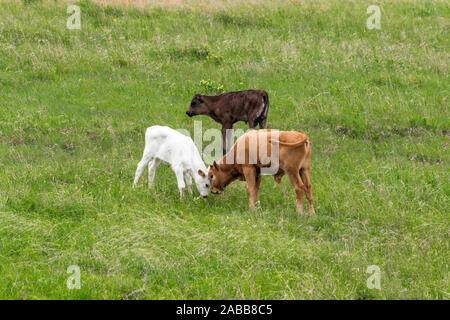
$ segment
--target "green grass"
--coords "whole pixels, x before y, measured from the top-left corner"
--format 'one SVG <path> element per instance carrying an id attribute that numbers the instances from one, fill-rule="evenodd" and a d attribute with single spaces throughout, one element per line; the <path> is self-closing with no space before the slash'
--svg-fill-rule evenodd
<path id="1" fill-rule="evenodd" d="M 449 299 L 449 291 L 449 100 L 449 5 L 447 1 L 289 1 L 232 2 L 217 8 L 198 0 L 184 1 L 181 5 L 138 8 L 105 7 L 81 0 L 82 30 L 66 30 L 67 4 L 27 0 L 20 5 L 17 1 L 0 1 L 0 299 L 180 299 Z M 223 196 L 210 196 L 206 201 L 194 199 L 189 195 L 180 203 L 175 177 L 169 168 L 162 166 L 157 170 L 154 190 L 148 191 L 143 178 L 137 190 L 131 189 L 134 172 L 143 150 L 145 128 L 156 124 L 193 130 L 193 121 L 184 114 L 193 94 L 223 89 L 227 91 L 254 88 L 267 90 L 270 98 L 269 128 L 304 131 L 312 142 L 312 185 L 317 216 L 308 218 L 295 214 L 295 194 L 286 177 L 278 189 L 273 189 L 273 178 L 263 178 L 259 210 L 249 212 L 245 184 L 237 181 L 228 187 Z M 381 7 L 381 30 L 366 30 L 367 6 L 376 3 Z M 81 268 L 81 290 L 67 290 L 67 267 L 75 264 Z M 367 269 L 372 264 L 381 268 L 381 290 L 366 288 Z M 202 117 L 204 129 L 219 127 L 210 118 Z"/>

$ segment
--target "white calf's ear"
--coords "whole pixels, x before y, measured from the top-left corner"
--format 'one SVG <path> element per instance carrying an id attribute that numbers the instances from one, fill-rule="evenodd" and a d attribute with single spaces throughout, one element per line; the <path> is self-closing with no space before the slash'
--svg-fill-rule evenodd
<path id="1" fill-rule="evenodd" d="M 202 177 L 206 177 L 206 175 L 203 171 L 199 169 L 198 172 L 198 174 Z"/>

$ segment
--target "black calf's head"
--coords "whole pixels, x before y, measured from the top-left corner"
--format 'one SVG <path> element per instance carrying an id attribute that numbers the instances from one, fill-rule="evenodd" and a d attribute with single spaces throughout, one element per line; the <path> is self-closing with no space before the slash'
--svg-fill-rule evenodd
<path id="1" fill-rule="evenodd" d="M 201 95 L 197 94 L 196 94 L 191 101 L 190 105 L 187 110 L 186 113 L 189 117 L 196 116 L 194 115 L 204 114 L 208 113 L 208 108 Z"/>

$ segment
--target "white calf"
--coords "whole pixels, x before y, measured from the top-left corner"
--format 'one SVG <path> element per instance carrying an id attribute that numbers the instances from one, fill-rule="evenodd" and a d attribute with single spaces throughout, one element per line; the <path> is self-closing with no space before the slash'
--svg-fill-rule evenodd
<path id="1" fill-rule="evenodd" d="M 149 188 L 152 186 L 156 168 L 159 164 L 162 161 L 170 165 L 176 176 L 180 193 L 182 199 L 185 186 L 184 179 L 192 195 L 192 177 L 202 197 L 207 197 L 209 192 L 209 181 L 207 175 L 207 169 L 202 160 L 198 150 L 190 137 L 184 135 L 177 131 L 165 126 L 153 126 L 146 129 L 145 140 L 145 147 L 142 158 L 137 167 L 133 186 L 134 188 L 148 163 Z"/>

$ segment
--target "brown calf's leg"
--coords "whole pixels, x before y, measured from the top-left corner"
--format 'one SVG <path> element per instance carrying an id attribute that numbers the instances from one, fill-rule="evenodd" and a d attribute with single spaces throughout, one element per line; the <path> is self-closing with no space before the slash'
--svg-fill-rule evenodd
<path id="1" fill-rule="evenodd" d="M 249 198 L 249 206 L 252 210 L 253 209 L 255 208 L 255 204 L 257 197 L 259 186 L 261 180 L 261 176 L 257 177 L 256 171 L 255 167 L 251 166 L 245 166 L 243 169 L 243 173 L 245 177 L 245 179 L 247 183 L 247 190 Z"/>
<path id="2" fill-rule="evenodd" d="M 309 204 L 309 210 L 311 215 L 315 215 L 315 211 L 313 206 L 312 197 L 312 186 L 310 180 L 310 168 L 303 168 L 301 169 L 300 170 L 301 178 L 305 186 L 306 192 L 306 196 L 308 200 Z"/>
<path id="3" fill-rule="evenodd" d="M 282 171 L 280 171 L 273 176 L 274 178 L 275 183 L 274 188 L 277 188 L 281 182 L 282 178 L 284 174 L 284 172 Z"/>
<path id="4" fill-rule="evenodd" d="M 304 187 L 299 175 L 299 173 L 297 170 L 293 171 L 287 172 L 291 183 L 296 193 L 296 201 L 297 199 L 296 210 L 297 212 L 302 213 L 303 211 L 303 191 Z"/>
<path id="5" fill-rule="evenodd" d="M 258 173 L 257 172 L 255 187 L 255 199 L 257 199 L 258 194 L 262 178 L 262 176 Z"/>
<path id="6" fill-rule="evenodd" d="M 256 203 L 258 196 L 258 194 L 262 178 L 262 177 L 257 171 L 256 175 L 256 179 L 254 191 L 254 195 L 253 196 L 255 200 Z"/>

